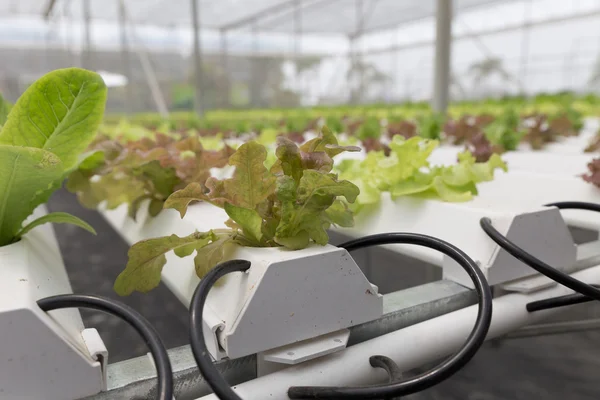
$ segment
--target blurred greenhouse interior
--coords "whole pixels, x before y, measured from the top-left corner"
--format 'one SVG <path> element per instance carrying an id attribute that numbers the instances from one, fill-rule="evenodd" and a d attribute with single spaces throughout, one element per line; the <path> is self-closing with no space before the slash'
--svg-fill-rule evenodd
<path id="1" fill-rule="evenodd" d="M 303 106 L 384 103 L 430 100 L 433 96 L 436 58 L 436 0 L 430 0 L 179 0 L 2 0 L 0 6 L 0 93 L 13 102 L 27 85 L 47 71 L 70 66 L 79 66 L 100 72 L 111 89 L 107 106 L 109 112 L 161 112 L 196 110 L 243 108 L 283 108 Z M 594 0 L 453 0 L 452 5 L 449 86 L 449 101 L 568 91 L 578 93 L 595 92 L 600 82 L 600 43 L 598 23 L 600 3 Z"/>
<path id="2" fill-rule="evenodd" d="M 160 399 L 192 400 L 210 394 L 216 386 L 197 360 L 213 358 L 220 374 L 246 399 L 312 398 L 288 396 L 293 388 L 319 384 L 353 386 L 389 380 L 405 392 L 358 398 L 398 398 L 414 400 L 550 400 L 599 399 L 600 307 L 600 267 L 600 0 L 0 0 L 0 153 L 0 232 L 0 400 L 41 399 L 133 400 L 155 398 L 162 380 L 175 389 Z M 20 289 L 33 317 L 55 319 L 46 301 L 60 295 L 91 295 L 134 308 L 164 342 L 162 358 L 152 353 L 152 343 L 135 335 L 125 314 L 82 311 L 65 353 L 80 352 L 93 380 L 79 379 L 77 365 L 45 351 L 41 330 L 14 326 L 10 306 L 26 314 L 10 293 Z M 202 317 L 212 278 L 232 265 L 249 276 L 227 283 Z M 15 259 L 36 273 L 22 276 Z M 196 347 L 209 342 L 213 352 Z"/>

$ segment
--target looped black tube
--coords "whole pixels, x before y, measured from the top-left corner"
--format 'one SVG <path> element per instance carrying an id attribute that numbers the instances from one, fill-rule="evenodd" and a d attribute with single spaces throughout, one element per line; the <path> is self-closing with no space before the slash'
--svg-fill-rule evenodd
<path id="1" fill-rule="evenodd" d="M 152 355 L 157 371 L 158 384 L 157 385 L 157 400 L 173 400 L 173 380 L 172 369 L 168 354 L 166 349 L 156 330 L 145 318 L 132 308 L 118 301 L 111 299 L 93 295 L 69 294 L 63 294 L 44 298 L 37 301 L 38 306 L 45 312 L 59 309 L 70 308 L 82 308 L 98 310 L 113 315 L 122 319 L 134 328 L 145 341 Z"/>
<path id="2" fill-rule="evenodd" d="M 533 269 L 560 284 L 586 296 L 590 297 L 596 300 L 600 300 L 600 290 L 592 286 L 582 282 L 540 260 L 515 244 L 495 229 L 489 218 L 481 218 L 480 223 L 481 227 L 492 240 L 514 257 L 533 268 Z"/>
<path id="3" fill-rule="evenodd" d="M 202 329 L 203 311 L 206 300 L 210 290 L 217 280 L 227 274 L 234 272 L 243 272 L 249 269 L 252 264 L 246 260 L 231 260 L 220 264 L 208 272 L 201 280 L 194 292 L 190 305 L 190 343 L 195 360 L 202 375 L 219 399 L 224 400 L 242 400 L 233 390 L 214 366 L 212 357 L 207 349 Z"/>
<path id="4" fill-rule="evenodd" d="M 476 353 L 485 340 L 492 319 L 492 295 L 491 290 L 483 274 L 473 260 L 460 249 L 444 241 L 434 237 L 411 233 L 389 233 L 368 236 L 345 243 L 339 246 L 349 251 L 370 246 L 389 244 L 410 244 L 422 246 L 437 250 L 452 258 L 467 272 L 473 283 L 478 295 L 478 312 L 475 325 L 463 346 L 453 355 L 433 369 L 404 381 L 399 381 L 387 384 L 364 387 L 291 387 L 288 392 L 288 396 L 293 399 L 386 399 L 415 393 L 431 387 L 445 380 L 461 369 Z"/>

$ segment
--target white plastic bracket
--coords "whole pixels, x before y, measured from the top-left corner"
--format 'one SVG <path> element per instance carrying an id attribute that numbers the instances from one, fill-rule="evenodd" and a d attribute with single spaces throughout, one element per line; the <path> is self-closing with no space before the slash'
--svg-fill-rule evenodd
<path id="1" fill-rule="evenodd" d="M 107 377 L 108 355 L 108 351 L 98 332 L 95 328 L 87 328 L 82 331 L 82 337 L 91 358 L 101 364 L 103 392 L 107 390 Z"/>
<path id="2" fill-rule="evenodd" d="M 299 342 L 266 351 L 262 354 L 264 361 L 293 365 L 320 357 L 329 354 L 336 352 L 345 348 L 348 342 L 350 332 L 347 328 L 342 330 Z"/>

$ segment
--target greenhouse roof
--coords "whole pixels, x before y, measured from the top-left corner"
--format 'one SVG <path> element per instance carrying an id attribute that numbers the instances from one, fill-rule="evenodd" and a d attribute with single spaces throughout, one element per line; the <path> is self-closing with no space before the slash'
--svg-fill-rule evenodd
<path id="1" fill-rule="evenodd" d="M 255 29 L 261 32 L 314 34 L 325 33 L 351 36 L 393 28 L 403 24 L 434 15 L 436 2 L 432 0 L 197 0 L 201 27 L 226 31 Z M 137 24 L 171 27 L 181 27 L 191 24 L 190 12 L 191 12 L 190 0 L 124 0 L 130 21 Z M 75 19 L 83 19 L 83 1 L 61 0 L 0 0 L 0 15 L 5 18 L 12 16 L 41 16 L 49 14 L 50 18 L 59 15 Z M 91 19 L 98 21 L 117 21 L 119 13 L 119 0 L 89 0 Z M 471 8 L 515 0 L 454 0 L 455 14 Z M 297 19 L 296 4 L 303 10 Z M 362 21 L 356 16 L 362 14 Z"/>

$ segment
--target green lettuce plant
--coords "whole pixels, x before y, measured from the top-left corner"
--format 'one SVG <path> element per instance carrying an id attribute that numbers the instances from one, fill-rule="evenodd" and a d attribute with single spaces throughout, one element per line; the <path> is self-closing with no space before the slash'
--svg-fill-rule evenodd
<path id="1" fill-rule="evenodd" d="M 493 154 L 487 162 L 478 163 L 472 155 L 468 152 L 460 154 L 458 163 L 450 166 L 430 166 L 428 158 L 433 150 L 439 145 L 439 141 L 415 137 L 408 139 L 395 135 L 389 145 L 390 153 L 387 157 L 383 151 L 370 151 L 363 160 L 349 159 L 343 160 L 336 167 L 341 179 L 347 179 L 357 184 L 361 191 L 353 207 L 353 211 L 359 211 L 363 206 L 379 203 L 381 192 L 390 192 L 392 198 L 409 195 L 437 199 L 450 202 L 458 202 L 467 201 L 477 194 L 476 183 L 492 180 L 495 168 L 506 170 L 506 165 L 497 154 Z"/>
<path id="2" fill-rule="evenodd" d="M 87 157 L 82 154 L 93 138 L 104 114 L 107 89 L 101 77 L 93 72 L 75 68 L 52 71 L 36 81 L 27 89 L 10 110 L 0 132 L 0 246 L 14 243 L 30 230 L 44 223 L 71 223 L 93 232 L 93 228 L 79 218 L 63 212 L 51 213 L 34 220 L 23 226 L 24 222 L 39 205 L 46 202 L 52 193 L 61 186 L 63 179 Z M 0 110 L 0 119 L 3 114 Z"/>
<path id="3" fill-rule="evenodd" d="M 0 95 L 0 130 L 6 121 L 11 108 L 11 104 Z"/>
<path id="4" fill-rule="evenodd" d="M 359 193 L 359 188 L 347 180 L 340 180 L 332 171 L 334 157 L 344 151 L 358 151 L 360 148 L 340 146 L 335 137 L 327 128 L 323 128 L 321 135 L 299 146 L 294 142 L 282 136 L 277 137 L 276 160 L 270 168 L 266 168 L 267 152 L 265 146 L 253 141 L 242 144 L 229 159 L 229 164 L 236 168 L 231 178 L 220 180 L 209 178 L 205 183 L 195 182 L 169 196 L 164 207 L 178 210 L 183 219 L 191 202 L 204 201 L 224 209 L 229 218 L 226 222 L 227 229 L 214 229 L 193 233 L 184 237 L 173 235 L 140 241 L 132 246 L 128 254 L 129 259 L 125 269 L 117 278 L 114 288 L 119 295 L 128 295 L 134 291 L 147 292 L 159 284 L 162 269 L 166 262 L 165 253 L 172 251 L 179 257 L 188 256 L 195 252 L 194 262 L 196 274 L 201 277 L 226 257 L 227 249 L 234 244 L 253 247 L 284 247 L 291 250 L 303 249 L 313 243 L 324 245 L 328 243 L 327 229 L 332 225 L 347 227 L 353 225 L 353 217 L 346 202 L 353 203 Z"/>

